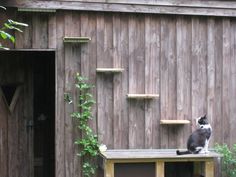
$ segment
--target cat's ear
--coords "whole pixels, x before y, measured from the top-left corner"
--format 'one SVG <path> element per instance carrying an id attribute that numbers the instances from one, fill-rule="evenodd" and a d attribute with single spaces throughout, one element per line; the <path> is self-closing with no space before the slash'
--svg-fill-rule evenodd
<path id="1" fill-rule="evenodd" d="M 207 118 L 207 114 L 206 113 L 203 117 L 202 115 L 202 118 Z"/>

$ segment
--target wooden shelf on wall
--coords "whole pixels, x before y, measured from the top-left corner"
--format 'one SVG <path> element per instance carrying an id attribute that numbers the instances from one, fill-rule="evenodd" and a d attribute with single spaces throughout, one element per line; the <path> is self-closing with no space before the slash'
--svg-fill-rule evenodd
<path id="1" fill-rule="evenodd" d="M 96 71 L 98 73 L 120 73 L 124 71 L 124 69 L 122 68 L 97 68 Z"/>
<path id="2" fill-rule="evenodd" d="M 159 98 L 159 95 L 157 94 L 127 94 L 127 98 L 130 99 L 154 99 Z"/>
<path id="3" fill-rule="evenodd" d="M 66 37 L 66 35 L 63 39 L 64 43 L 87 43 L 92 40 L 91 39 L 90 37 Z"/>
<path id="4" fill-rule="evenodd" d="M 181 125 L 188 124 L 191 122 L 188 120 L 160 120 L 160 124 L 167 125 Z"/>

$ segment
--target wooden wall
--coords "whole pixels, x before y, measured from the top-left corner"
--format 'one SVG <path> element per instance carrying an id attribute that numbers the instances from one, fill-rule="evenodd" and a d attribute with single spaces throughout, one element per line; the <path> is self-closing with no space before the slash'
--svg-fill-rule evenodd
<path id="1" fill-rule="evenodd" d="M 29 28 L 25 29 L 24 33 L 16 35 L 17 40 L 15 48 L 56 49 L 56 177 L 65 177 L 80 176 L 78 169 L 80 162 L 75 155 L 77 150 L 73 142 L 77 133 L 72 120 L 69 115 L 74 108 L 64 102 L 64 92 L 76 93 L 73 86 L 75 73 L 79 71 L 82 76 L 88 77 L 90 82 L 97 86 L 92 90 L 97 103 L 94 109 L 95 120 L 91 124 L 99 136 L 99 141 L 107 145 L 109 149 L 128 148 L 184 148 L 188 136 L 195 128 L 193 119 L 206 113 L 213 127 L 213 134 L 210 147 L 215 143 L 227 143 L 231 145 L 236 142 L 236 138 L 233 131 L 236 127 L 236 22 L 235 18 L 215 17 L 185 16 L 123 13 L 81 12 L 76 11 L 59 11 L 51 14 L 43 13 L 18 13 L 18 19 L 29 24 Z M 92 39 L 89 43 L 72 45 L 63 43 L 63 36 L 88 36 Z M 152 100 L 127 100 L 127 93 L 146 93 L 159 94 L 160 98 Z M 192 124 L 181 126 L 172 126 L 160 125 L 160 119 L 185 119 L 190 120 Z M 121 67 L 125 69 L 121 74 L 108 74 L 96 73 L 96 67 Z"/>

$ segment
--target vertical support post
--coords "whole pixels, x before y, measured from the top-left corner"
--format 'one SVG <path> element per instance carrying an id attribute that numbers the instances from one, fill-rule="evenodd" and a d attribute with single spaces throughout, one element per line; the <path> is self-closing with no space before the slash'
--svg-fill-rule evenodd
<path id="1" fill-rule="evenodd" d="M 193 164 L 194 168 L 193 171 L 193 175 L 196 176 L 200 176 L 201 168 L 201 162 L 199 161 L 194 161 Z"/>
<path id="2" fill-rule="evenodd" d="M 214 163 L 213 159 L 209 161 L 206 161 L 205 164 L 205 177 L 214 177 Z"/>
<path id="3" fill-rule="evenodd" d="M 104 176 L 105 177 L 114 177 L 114 162 L 107 160 L 105 162 L 105 166 L 104 173 L 105 171 Z"/>
<path id="4" fill-rule="evenodd" d="M 164 161 L 156 161 L 156 173 L 155 171 L 156 175 L 155 177 L 164 177 L 165 173 L 164 175 L 165 170 L 164 167 Z"/>

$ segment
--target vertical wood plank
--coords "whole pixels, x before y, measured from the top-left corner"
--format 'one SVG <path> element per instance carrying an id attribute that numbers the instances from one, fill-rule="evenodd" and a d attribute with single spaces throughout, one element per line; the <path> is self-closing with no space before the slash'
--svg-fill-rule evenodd
<path id="1" fill-rule="evenodd" d="M 193 120 L 191 121 L 195 122 L 194 119 L 207 113 L 207 109 L 206 111 L 207 105 L 206 103 L 207 99 L 206 94 L 207 74 L 207 70 L 206 66 L 207 62 L 206 58 L 207 56 L 207 41 L 206 43 L 207 35 L 206 26 L 207 24 L 205 19 L 203 18 L 197 17 L 193 17 L 192 20 L 192 116 Z M 193 130 L 197 127 L 193 126 Z"/>
<path id="2" fill-rule="evenodd" d="M 112 118 L 113 112 L 113 76 L 109 74 L 101 74 L 97 75 L 97 106 L 98 130 L 99 140 L 105 144 L 106 144 L 108 148 L 113 148 L 113 116 Z M 97 67 L 109 67 L 113 66 L 112 49 L 112 15 L 104 15 L 103 13 L 99 13 L 98 15 L 97 13 Z"/>
<path id="3" fill-rule="evenodd" d="M 232 98 L 236 98 L 236 91 L 235 93 L 236 87 L 236 62 L 235 57 L 236 59 L 236 22 L 235 20 L 231 20 L 230 35 L 231 33 L 230 42 L 230 72 L 231 77 L 230 88 L 230 97 Z M 236 138 L 233 132 L 235 129 L 236 131 L 236 99 L 230 99 L 230 122 L 229 120 L 230 126 L 230 131 L 231 129 L 230 138 L 230 145 L 232 148 L 232 145 L 236 142 Z"/>
<path id="4" fill-rule="evenodd" d="M 77 109 L 77 107 L 76 90 L 74 86 L 76 73 L 79 72 L 80 64 L 80 46 L 71 44 L 67 44 L 64 46 L 65 50 L 65 92 L 67 93 L 71 93 L 74 97 L 73 101 L 73 105 L 71 105 L 67 103 L 65 103 L 65 160 L 66 176 L 70 177 L 73 176 L 81 176 L 81 173 L 79 172 L 80 166 L 80 158 L 75 154 L 78 154 L 78 148 L 74 143 L 76 139 L 80 138 L 80 132 L 77 130 L 78 120 L 73 120 L 70 116 L 70 115 L 73 111 Z M 80 17 L 78 13 L 70 12 L 65 15 L 65 36 L 80 36 Z"/>
<path id="5" fill-rule="evenodd" d="M 0 163 L 1 163 L 0 167 L 0 171 L 1 175 L 6 176 L 8 176 L 8 153 L 9 155 L 8 148 L 8 132 L 7 134 L 8 129 L 8 125 L 7 120 L 9 112 L 7 111 L 8 109 L 6 103 L 6 101 L 4 101 L 3 93 L 1 87 L 0 89 Z"/>
<path id="6" fill-rule="evenodd" d="M 22 30 L 24 31 L 23 33 L 17 32 L 15 34 L 16 41 L 15 42 L 15 48 L 21 49 L 22 48 L 32 48 L 32 38 L 33 34 L 32 36 L 33 30 L 32 19 L 32 15 L 29 14 L 31 13 L 26 13 L 22 14 L 19 14 L 17 18 L 18 21 L 28 24 L 28 27 L 26 27 Z"/>
<path id="7" fill-rule="evenodd" d="M 175 119 L 176 117 L 176 61 L 176 45 L 173 41 L 177 40 L 176 39 L 176 29 L 175 18 L 173 17 L 169 18 L 167 17 L 162 17 L 161 22 L 161 75 L 161 79 L 160 83 L 161 87 L 160 95 L 161 95 L 160 99 L 161 119 Z M 161 140 L 161 148 L 172 148 L 176 147 L 176 127 L 162 127 Z"/>
<path id="8" fill-rule="evenodd" d="M 207 115 L 208 119 L 212 125 L 213 125 L 215 114 L 215 74 L 216 70 L 215 65 L 215 41 L 215 21 L 214 17 L 209 17 L 208 20 L 207 28 L 208 32 L 207 47 L 208 52 L 207 69 L 207 81 L 208 79 L 207 86 L 207 110 L 208 114 Z M 210 143 L 212 146 L 214 138 L 215 134 L 213 132 Z"/>
<path id="9" fill-rule="evenodd" d="M 105 160 L 105 168 L 104 171 L 105 169 L 105 173 L 104 177 L 114 177 L 114 163 L 111 161 L 107 160 L 106 162 Z"/>
<path id="10" fill-rule="evenodd" d="M 56 64 L 56 74 L 55 72 L 56 80 L 56 110 L 55 131 L 55 151 L 56 155 L 55 166 L 55 175 L 58 177 L 65 177 L 65 154 L 64 156 L 65 150 L 64 143 L 65 137 L 65 133 L 64 128 L 65 124 L 64 115 L 65 108 L 64 107 L 64 99 L 62 95 L 64 95 L 64 72 L 65 74 L 64 67 L 65 63 L 64 58 L 64 48 L 63 44 L 64 30 L 64 13 L 62 12 L 58 12 L 57 15 L 57 43 Z"/>
<path id="11" fill-rule="evenodd" d="M 49 14 L 48 17 L 48 48 L 50 48 L 55 49 L 56 47 L 56 35 L 57 37 L 56 28 L 56 14 L 52 13 L 54 14 Z"/>
<path id="12" fill-rule="evenodd" d="M 114 74 L 113 87 L 113 91 L 114 97 L 113 106 L 114 112 L 113 110 L 114 118 L 113 126 L 114 128 L 114 148 L 119 149 L 127 149 L 128 147 L 128 128 L 129 130 L 128 123 L 128 106 L 126 98 L 126 94 L 128 93 L 128 56 L 128 47 L 127 49 L 128 43 L 128 20 L 125 14 L 114 14 L 113 17 L 113 46 L 114 50 L 113 55 L 113 66 L 115 67 L 119 67 L 124 68 L 123 72 L 119 74 Z"/>
<path id="13" fill-rule="evenodd" d="M 145 45 L 144 41 L 145 35 L 144 31 L 145 31 L 144 19 L 142 15 L 133 15 L 133 14 L 129 16 L 129 93 L 144 93 L 145 90 L 144 85 L 145 81 L 144 77 L 145 67 L 145 57 L 144 53 Z M 129 148 L 144 148 L 145 142 L 145 117 L 144 113 L 145 105 L 144 100 L 129 100 Z"/>
<path id="14" fill-rule="evenodd" d="M 191 18 L 185 17 L 178 17 L 177 20 L 177 30 L 177 36 L 176 40 L 177 46 L 176 44 L 177 50 L 177 119 L 181 119 L 185 120 L 186 119 L 191 121 Z M 183 127 L 179 127 L 178 131 L 177 144 L 179 147 L 182 145 L 186 146 L 186 142 L 189 135 L 191 131 L 189 126 L 185 126 Z"/>
<path id="15" fill-rule="evenodd" d="M 159 18 L 155 18 L 155 16 L 151 15 L 146 15 L 145 18 L 145 93 L 152 94 L 159 94 L 159 71 L 160 59 L 159 61 L 160 55 L 160 22 Z M 160 127 L 159 126 L 160 118 L 159 99 L 155 99 L 153 100 L 149 100 L 145 101 L 145 148 L 158 148 L 159 146 L 159 131 Z"/>
<path id="16" fill-rule="evenodd" d="M 215 127 L 214 131 L 215 137 L 213 134 L 214 138 L 214 142 L 223 143 L 223 134 L 222 111 L 222 79 L 223 67 L 222 69 L 223 63 L 223 54 L 222 50 L 223 46 L 222 47 L 223 37 L 223 30 L 222 19 L 216 19 L 215 22 L 215 47 L 216 51 L 215 52 L 215 71 L 216 69 L 215 76 L 215 114 L 213 123 L 213 127 Z"/>
<path id="17" fill-rule="evenodd" d="M 208 177 L 214 177 L 214 161 L 213 160 L 211 161 L 206 161 L 205 164 L 205 176 Z"/>
<path id="18" fill-rule="evenodd" d="M 230 102 L 231 96 L 229 95 L 231 79 L 230 72 L 230 40 L 231 36 L 230 29 L 230 20 L 225 18 L 223 18 L 223 62 L 223 66 L 222 91 L 222 115 L 224 120 L 223 123 L 223 133 L 224 131 L 223 139 L 224 143 L 230 144 L 230 116 Z"/>
<path id="19" fill-rule="evenodd" d="M 156 164 L 156 176 L 154 177 L 164 177 L 165 175 L 165 163 L 162 161 L 157 161 Z"/>
<path id="20" fill-rule="evenodd" d="M 47 14 L 42 14 L 35 13 L 32 17 L 32 30 L 33 28 L 32 37 L 32 48 L 38 48 L 42 49 L 44 48 L 48 48 L 48 18 Z"/>

